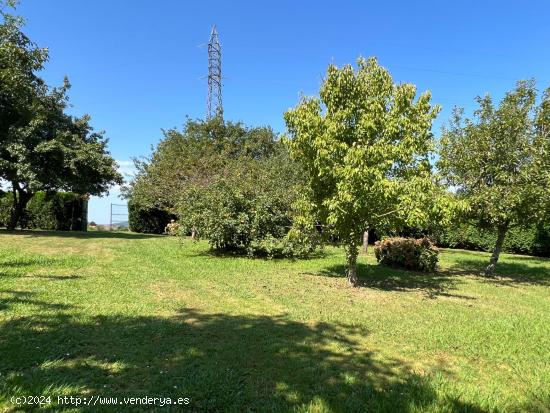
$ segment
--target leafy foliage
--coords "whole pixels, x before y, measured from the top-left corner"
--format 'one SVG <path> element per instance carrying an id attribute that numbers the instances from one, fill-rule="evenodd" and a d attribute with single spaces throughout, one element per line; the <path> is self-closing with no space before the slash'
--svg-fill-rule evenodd
<path id="1" fill-rule="evenodd" d="M 87 197 L 73 193 L 54 193 L 36 192 L 29 201 L 20 222 L 23 227 L 32 229 L 73 231 L 85 231 L 86 221 L 82 219 L 83 215 L 84 202 L 87 202 Z M 0 226 L 7 226 L 10 220 L 13 201 L 13 195 L 9 193 L 0 197 Z"/>
<path id="2" fill-rule="evenodd" d="M 394 84 L 390 74 L 372 58 L 365 60 L 360 58 L 356 72 L 350 64 L 340 68 L 330 65 L 320 91 L 320 98 L 303 98 L 297 107 L 284 114 L 290 137 L 288 141 L 292 156 L 304 167 L 311 190 L 311 199 L 321 223 L 346 246 L 348 262 L 348 277 L 352 285 L 356 283 L 356 259 L 363 232 L 366 228 L 389 229 L 408 224 L 418 224 L 428 219 L 431 211 L 437 209 L 430 207 L 434 190 L 429 159 L 433 146 L 431 126 L 439 108 L 430 106 L 430 93 L 425 93 L 415 100 L 416 90 L 412 84 Z"/>
<path id="3" fill-rule="evenodd" d="M 125 196 L 146 209 L 160 209 L 175 214 L 182 192 L 190 185 L 207 185 L 211 175 L 222 169 L 227 161 L 241 157 L 256 159 L 263 159 L 273 155 L 275 148 L 275 137 L 272 130 L 266 127 L 256 128 L 249 128 L 240 123 L 225 122 L 217 117 L 208 121 L 188 120 L 182 131 L 174 129 L 163 131 L 164 137 L 154 151 L 150 159 L 142 160 L 135 159 L 135 165 L 138 172 L 132 182 L 123 189 Z"/>
<path id="4" fill-rule="evenodd" d="M 13 201 L 11 196 L 5 194 L 0 192 L 0 227 L 7 227 L 10 221 Z"/>
<path id="5" fill-rule="evenodd" d="M 486 251 L 492 251 L 495 245 L 497 236 L 494 231 L 484 228 L 479 228 L 473 225 L 466 223 L 460 225 L 450 226 L 444 229 L 437 234 L 437 242 L 439 246 L 446 247 Z M 550 257 L 550 226 L 546 225 L 538 225 L 540 226 L 520 227 L 515 227 L 510 229 L 504 242 L 502 249 L 505 252 L 525 254 L 546 257 Z"/>
<path id="6" fill-rule="evenodd" d="M 277 155 L 267 159 L 252 159 L 244 156 L 226 163 L 223 170 L 210 177 L 208 184 L 189 185 L 185 190 L 179 205 L 180 223 L 184 232 L 195 232 L 200 237 L 206 238 L 214 249 L 227 251 L 244 250 L 250 255 L 265 254 L 269 256 L 282 255 L 307 255 L 315 246 L 312 238 L 305 236 L 306 232 L 295 226 L 289 234 L 295 213 L 293 207 L 300 197 L 302 188 L 299 170 L 290 160 L 285 149 L 280 144 Z"/>
<path id="7" fill-rule="evenodd" d="M 375 245 L 375 254 L 377 261 L 381 264 L 394 267 L 399 267 L 412 270 L 431 272 L 435 271 L 438 261 L 438 257 L 439 251 L 428 238 L 417 239 L 409 238 L 393 237 L 395 238 L 386 238 L 381 241 L 377 241 Z"/>
<path id="8" fill-rule="evenodd" d="M 128 211 L 129 227 L 132 232 L 162 234 L 168 223 L 175 217 L 166 211 L 155 208 L 145 208 L 131 201 L 128 204 Z"/>
<path id="9" fill-rule="evenodd" d="M 68 80 L 59 88 L 49 88 L 38 75 L 48 58 L 47 49 L 38 48 L 21 30 L 22 20 L 10 15 L 2 8 L 2 22 L 0 26 L 0 178 L 11 184 L 14 201 L 9 226 L 14 229 L 22 216 L 27 203 L 36 191 L 54 192 L 59 191 L 71 191 L 83 194 L 99 195 L 105 193 L 113 183 L 122 184 L 122 177 L 117 171 L 116 163 L 107 151 L 107 142 L 101 133 L 94 132 L 90 124 L 90 117 L 86 115 L 76 118 L 65 113 L 68 105 L 67 93 L 70 87 Z"/>
<path id="10" fill-rule="evenodd" d="M 188 120 L 183 131 L 171 130 L 164 132 L 164 139 L 159 143 L 150 160 L 136 162 L 138 173 L 133 182 L 125 188 L 125 193 L 137 209 L 144 211 L 164 211 L 177 216 L 181 234 L 192 234 L 208 240 L 213 249 L 228 251 L 245 251 L 251 255 L 305 255 L 314 248 L 313 232 L 306 232 L 307 224 L 291 228 L 299 211 L 297 202 L 303 191 L 303 175 L 300 167 L 289 158 L 288 152 L 271 129 L 266 127 L 250 128 L 240 123 L 225 122 L 218 117 L 207 121 Z M 154 232 L 160 232 L 160 226 L 164 229 L 167 222 L 162 221 Z"/>
<path id="11" fill-rule="evenodd" d="M 479 106 L 474 119 L 463 119 L 463 110 L 457 109 L 449 126 L 444 128 L 441 140 L 438 167 L 447 184 L 455 187 L 458 197 L 468 203 L 463 219 L 471 220 L 481 227 L 490 228 L 497 234 L 493 255 L 487 270 L 488 275 L 493 272 L 509 228 L 535 225 L 549 218 L 550 194 L 548 190 L 550 186 L 550 88 L 544 93 L 540 105 L 536 106 L 536 91 L 534 81 L 520 81 L 514 90 L 506 94 L 497 109 L 489 95 L 477 98 Z"/>

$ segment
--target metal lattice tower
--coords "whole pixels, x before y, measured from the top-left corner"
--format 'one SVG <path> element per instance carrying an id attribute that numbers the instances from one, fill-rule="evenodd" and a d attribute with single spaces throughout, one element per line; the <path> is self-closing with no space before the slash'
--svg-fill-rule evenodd
<path id="1" fill-rule="evenodd" d="M 207 120 L 218 116 L 223 118 L 222 95 L 222 85 L 221 62 L 221 48 L 217 31 L 215 24 L 212 28 L 208 45 L 208 86 L 207 109 Z"/>

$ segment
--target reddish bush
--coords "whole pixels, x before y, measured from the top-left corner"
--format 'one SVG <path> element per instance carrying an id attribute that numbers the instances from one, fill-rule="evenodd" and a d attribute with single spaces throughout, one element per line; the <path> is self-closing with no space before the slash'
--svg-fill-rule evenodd
<path id="1" fill-rule="evenodd" d="M 434 271 L 437 265 L 439 251 L 428 238 L 416 239 L 410 238 L 395 237 L 391 238 L 386 238 L 375 243 L 375 255 L 379 263 L 385 265 L 420 271 Z"/>

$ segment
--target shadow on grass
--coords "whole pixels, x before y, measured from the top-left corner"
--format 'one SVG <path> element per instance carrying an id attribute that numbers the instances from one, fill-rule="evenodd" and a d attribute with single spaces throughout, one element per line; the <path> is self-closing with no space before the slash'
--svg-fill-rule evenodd
<path id="1" fill-rule="evenodd" d="M 181 309 L 180 314 L 171 318 L 149 317 L 104 316 L 83 321 L 59 311 L 54 314 L 9 319 L 0 325 L 0 397 L 9 405 L 9 397 L 16 395 L 91 395 L 115 397 L 130 396 L 189 397 L 191 406 L 165 407 L 162 411 L 240 412 L 245 411 L 262 411 L 401 412 L 431 408 L 451 412 L 484 412 L 482 408 L 448 397 L 440 398 L 430 384 L 428 376 L 415 375 L 404 361 L 396 359 L 382 359 L 359 344 L 360 337 L 369 333 L 347 325 L 320 323 L 313 325 L 292 321 L 283 316 L 238 316 L 200 313 L 192 309 Z M 93 411 L 152 411 L 154 406 L 96 406 Z M 33 300 L 32 296 L 12 292 L 19 301 Z M 43 411 L 60 411 L 55 400 Z"/>
<path id="2" fill-rule="evenodd" d="M 507 285 L 511 286 L 515 284 L 522 285 L 541 285 L 545 286 L 550 285 L 550 269 L 546 266 L 540 265 L 541 259 L 536 257 L 531 258 L 523 256 L 520 261 L 518 256 L 502 260 L 497 263 L 494 276 L 488 277 L 484 275 L 488 262 L 484 260 L 476 259 L 457 258 L 454 264 L 448 269 L 447 273 L 455 275 L 468 274 L 479 276 L 483 278 L 485 282 L 501 285 Z M 510 262 L 511 260 L 519 262 Z"/>
<path id="3" fill-rule="evenodd" d="M 0 271 L 0 279 L 5 278 L 16 278 L 35 279 L 39 279 L 55 281 L 63 281 L 80 279 L 83 277 L 75 274 L 67 275 L 56 275 L 32 274 L 8 273 Z"/>
<path id="4" fill-rule="evenodd" d="M 0 290 L 0 311 L 8 310 L 17 305 L 35 306 L 41 310 L 55 310 L 53 311 L 66 310 L 72 308 L 69 304 L 53 303 L 36 299 L 36 293 L 27 291 L 9 290 Z"/>
<path id="5" fill-rule="evenodd" d="M 318 249 L 306 256 L 302 257 L 296 257 L 280 255 L 275 255 L 270 257 L 267 253 L 259 253 L 252 256 L 248 255 L 246 249 L 221 250 L 210 248 L 194 253 L 194 256 L 200 257 L 223 258 L 245 258 L 255 260 L 271 260 L 269 261 L 285 260 L 294 262 L 299 260 L 304 261 L 323 258 L 327 255 L 324 249 Z"/>
<path id="6" fill-rule="evenodd" d="M 453 294 L 451 291 L 456 288 L 457 279 L 442 273 L 422 273 L 397 269 L 380 265 L 374 265 L 359 263 L 357 265 L 357 272 L 359 280 L 359 286 L 379 290 L 405 292 L 418 291 L 423 293 L 429 298 L 436 298 L 440 296 L 468 299 L 476 299 L 473 297 L 457 294 Z M 346 265 L 335 265 L 326 268 L 316 275 L 335 277 L 345 277 L 346 271 Z"/>
<path id="7" fill-rule="evenodd" d="M 26 257 L 10 256 L 0 259 L 0 280 L 3 278 L 17 278 L 40 279 L 56 281 L 70 280 L 74 280 L 82 278 L 82 276 L 75 274 L 64 275 L 50 274 L 43 274 L 35 273 L 36 268 L 42 268 L 53 267 L 57 265 L 63 265 L 65 262 L 64 258 L 42 256 L 40 255 L 36 255 Z"/>
<path id="8" fill-rule="evenodd" d="M 141 239 L 162 237 L 162 235 L 152 234 L 147 234 L 128 232 L 124 232 L 92 231 L 85 232 L 73 231 L 52 231 L 30 230 L 21 230 L 9 231 L 4 229 L 0 229 L 0 235 L 11 235 L 31 237 L 56 237 L 82 239 L 100 239 L 104 238 L 111 239 Z"/>

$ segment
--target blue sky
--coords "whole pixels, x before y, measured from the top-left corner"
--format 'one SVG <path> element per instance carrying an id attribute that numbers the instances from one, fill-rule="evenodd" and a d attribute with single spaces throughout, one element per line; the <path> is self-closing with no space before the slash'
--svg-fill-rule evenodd
<path id="1" fill-rule="evenodd" d="M 18 10 L 27 20 L 26 32 L 38 45 L 50 48 L 50 60 L 42 76 L 52 85 L 58 85 L 67 74 L 73 86 L 70 95 L 74 114 L 90 113 L 94 128 L 105 131 L 110 140 L 109 149 L 124 173 L 131 173 L 131 157 L 149 155 L 152 147 L 162 137 L 161 128 L 181 127 L 187 117 L 204 117 L 206 102 L 206 81 L 200 78 L 207 73 L 207 50 L 198 46 L 207 42 L 212 23 L 217 25 L 222 46 L 224 83 L 223 100 L 225 118 L 253 125 L 270 125 L 277 131 L 284 132 L 283 112 L 298 102 L 300 94 L 316 94 L 327 65 L 353 63 L 359 55 L 378 57 L 380 63 L 389 69 L 396 81 L 416 83 L 419 91 L 431 89 L 434 101 L 444 107 L 434 127 L 436 136 L 455 104 L 472 110 L 475 95 L 489 93 L 498 98 L 519 79 L 536 77 L 540 90 L 550 86 L 550 3 L 546 0 L 525 2 L 511 1 L 386 1 L 382 2 L 352 1 L 327 2 L 315 1 L 226 1 L 188 2 L 175 0 L 131 1 L 22 0 Z M 110 202 L 119 202 L 116 187 L 109 197 L 93 199 L 90 204 L 90 220 L 108 224 Z"/>

